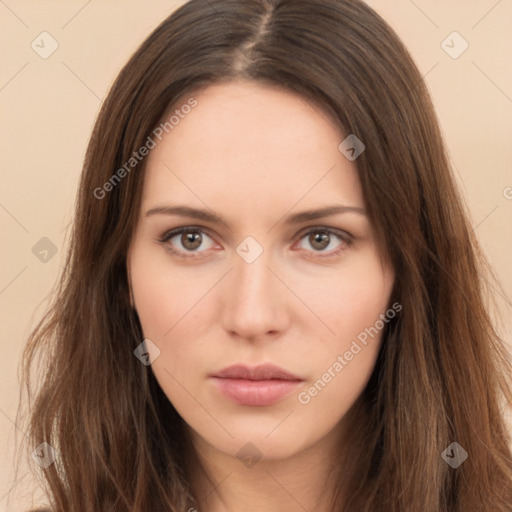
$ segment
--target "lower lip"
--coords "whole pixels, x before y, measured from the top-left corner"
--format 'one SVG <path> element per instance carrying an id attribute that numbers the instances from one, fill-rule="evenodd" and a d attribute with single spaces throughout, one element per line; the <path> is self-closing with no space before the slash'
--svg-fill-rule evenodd
<path id="1" fill-rule="evenodd" d="M 235 402 L 241 405 L 258 406 L 263 406 L 272 405 L 293 391 L 303 381 L 293 380 L 283 380 L 277 379 L 256 381 L 252 380 L 213 377 L 213 380 L 218 389 L 226 396 Z"/>

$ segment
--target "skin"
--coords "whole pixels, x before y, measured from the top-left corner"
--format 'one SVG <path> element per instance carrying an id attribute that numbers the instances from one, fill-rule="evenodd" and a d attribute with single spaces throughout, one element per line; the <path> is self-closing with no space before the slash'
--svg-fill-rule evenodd
<path id="1" fill-rule="evenodd" d="M 328 115 L 291 92 L 243 81 L 212 85 L 194 94 L 199 104 L 157 144 L 148 157 L 140 218 L 128 253 L 128 269 L 133 301 L 145 335 L 161 350 L 151 367 L 163 391 L 188 425 L 195 448 L 218 485 L 203 508 L 212 512 L 306 510 L 327 511 L 333 483 L 326 474 L 336 462 L 335 450 L 348 427 L 348 414 L 365 387 L 375 364 L 380 344 L 380 331 L 307 405 L 299 402 L 298 393 L 311 387 L 348 350 L 358 334 L 375 323 L 388 308 L 395 274 L 377 248 L 373 230 L 365 214 L 347 212 L 288 226 L 285 218 L 296 213 L 335 204 L 365 208 L 356 166 L 337 149 L 346 136 Z M 272 406 L 237 405 L 220 393 L 209 378 L 210 374 L 240 361 L 249 365 L 271 361 L 305 380 L 296 390 Z M 145 215 L 149 210 L 166 205 L 186 205 L 215 212 L 225 220 L 225 224 L 160 213 Z M 235 250 L 250 235 L 264 251 L 253 263 L 247 263 Z M 166 242 L 159 241 L 167 231 L 184 226 L 201 227 L 202 242 L 176 235 Z M 261 458 L 250 468 L 236 454 L 248 441 L 256 447 Z M 324 227 L 350 235 L 351 244 L 331 233 L 325 241 L 317 241 Z M 170 246 L 183 253 L 196 256 L 182 258 L 171 252 Z M 307 233 L 317 227 L 317 239 Z M 199 489 L 203 483 L 199 480 L 193 483 Z"/>

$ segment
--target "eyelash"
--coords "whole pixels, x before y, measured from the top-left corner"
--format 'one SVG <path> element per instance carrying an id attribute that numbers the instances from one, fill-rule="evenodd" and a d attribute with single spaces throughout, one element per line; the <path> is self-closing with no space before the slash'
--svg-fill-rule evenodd
<path id="1" fill-rule="evenodd" d="M 307 251 L 310 252 L 317 253 L 319 258 L 328 258 L 336 256 L 347 250 L 353 243 L 352 237 L 347 233 L 330 228 L 319 226 L 315 226 L 300 234 L 299 240 L 301 240 L 312 233 L 325 233 L 331 236 L 333 235 L 338 238 L 343 242 L 340 247 L 330 252 L 327 255 L 321 254 L 325 251 Z M 179 250 L 167 243 L 172 238 L 185 232 L 199 232 L 212 238 L 205 230 L 197 226 L 185 226 L 165 232 L 163 236 L 158 239 L 159 243 L 166 245 L 166 249 L 178 257 L 186 259 L 197 258 L 202 256 L 197 256 L 198 252 L 188 252 L 184 254 L 184 251 Z"/>

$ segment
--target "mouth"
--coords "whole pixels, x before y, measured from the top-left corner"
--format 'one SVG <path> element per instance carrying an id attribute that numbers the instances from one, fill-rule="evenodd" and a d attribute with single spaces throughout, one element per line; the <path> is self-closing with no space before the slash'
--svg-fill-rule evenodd
<path id="1" fill-rule="evenodd" d="M 274 404 L 288 395 L 302 383 L 303 379 L 277 366 L 270 364 L 266 364 L 255 367 L 240 365 L 231 366 L 210 376 L 215 386 L 224 396 L 240 405 L 255 406 L 266 406 Z"/>

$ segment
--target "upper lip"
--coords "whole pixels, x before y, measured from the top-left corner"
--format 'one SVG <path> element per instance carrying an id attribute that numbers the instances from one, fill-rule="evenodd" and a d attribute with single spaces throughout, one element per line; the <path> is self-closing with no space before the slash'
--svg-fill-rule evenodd
<path id="1" fill-rule="evenodd" d="M 267 363 L 251 367 L 241 364 L 237 364 L 227 367 L 220 371 L 212 375 L 213 377 L 239 379 L 252 380 L 269 380 L 273 379 L 288 380 L 302 380 L 301 378 L 290 373 L 280 367 L 270 363 Z"/>

